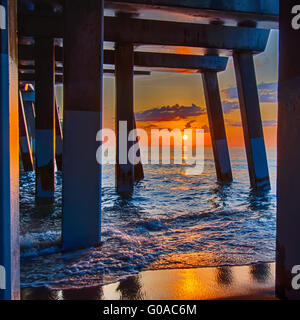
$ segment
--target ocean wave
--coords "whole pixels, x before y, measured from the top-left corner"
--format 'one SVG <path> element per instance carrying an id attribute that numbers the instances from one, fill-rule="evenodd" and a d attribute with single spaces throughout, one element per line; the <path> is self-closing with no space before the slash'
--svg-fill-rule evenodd
<path id="1" fill-rule="evenodd" d="M 146 179 L 137 185 L 132 198 L 124 200 L 115 193 L 113 170 L 103 171 L 102 214 L 102 242 L 100 247 L 68 252 L 61 250 L 61 174 L 57 174 L 56 200 L 54 206 L 36 207 L 33 190 L 35 185 L 34 175 L 23 173 L 21 179 L 22 183 L 20 191 L 21 199 L 21 282 L 23 287 L 32 286 L 75 287 L 109 283 L 146 269 L 175 268 L 227 265 L 237 265 L 268 261 L 273 261 L 275 256 L 276 202 L 274 183 L 276 166 L 275 155 L 270 162 L 270 169 L 273 188 L 269 193 L 253 194 L 249 187 L 246 159 L 239 153 L 232 155 L 235 181 L 229 185 L 221 185 L 216 182 L 214 164 L 211 158 L 206 165 L 206 169 L 202 176 L 189 177 L 182 175 L 178 166 L 173 171 L 170 165 L 167 170 L 162 166 L 145 166 Z"/>

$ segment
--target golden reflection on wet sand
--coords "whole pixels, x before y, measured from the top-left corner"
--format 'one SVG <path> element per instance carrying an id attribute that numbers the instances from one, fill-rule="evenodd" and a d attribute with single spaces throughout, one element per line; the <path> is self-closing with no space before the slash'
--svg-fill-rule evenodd
<path id="1" fill-rule="evenodd" d="M 125 288 L 127 291 L 134 287 L 136 291 L 132 291 L 130 297 L 126 296 L 120 287 L 121 282 L 109 285 L 103 287 L 103 298 L 116 300 L 123 299 L 168 300 L 172 299 L 179 300 L 199 300 L 222 299 L 274 299 L 274 274 L 275 268 L 274 264 L 261 264 L 259 265 L 209 268 L 148 271 L 143 272 L 136 276 L 131 278 L 131 285 Z"/>
<path id="2" fill-rule="evenodd" d="M 141 272 L 137 275 L 109 285 L 68 289 L 28 288 L 22 290 L 22 299 L 27 300 L 137 300 L 203 300 L 226 299 L 246 300 L 275 299 L 274 293 L 275 271 L 275 263 L 269 264 L 258 264 L 246 266 L 229 266 L 208 268 L 163 270 Z"/>

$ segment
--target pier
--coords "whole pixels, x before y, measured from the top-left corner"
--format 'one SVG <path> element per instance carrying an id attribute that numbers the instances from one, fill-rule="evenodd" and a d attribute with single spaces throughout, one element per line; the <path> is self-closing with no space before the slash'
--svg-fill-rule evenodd
<path id="1" fill-rule="evenodd" d="M 6 268 L 7 280 L 7 290 L 0 290 L 0 299 L 20 299 L 19 270 L 19 173 L 21 160 L 23 171 L 35 171 L 37 204 L 53 203 L 55 187 L 55 170 L 61 171 L 63 180 L 62 195 L 63 200 L 62 217 L 62 250 L 72 250 L 101 245 L 101 195 L 102 179 L 101 166 L 96 160 L 96 152 L 100 144 L 96 140 L 97 132 L 102 129 L 103 107 L 103 78 L 105 74 L 114 75 L 116 92 L 115 119 L 117 135 L 116 154 L 116 189 L 122 198 L 134 194 L 135 184 L 145 177 L 142 162 L 135 164 L 128 163 L 133 144 L 124 137 L 127 148 L 127 154 L 119 154 L 119 146 L 125 143 L 119 135 L 119 121 L 127 121 L 127 132 L 137 128 L 134 106 L 134 78 L 138 76 L 149 77 L 153 71 L 197 72 L 202 79 L 216 171 L 216 179 L 220 184 L 234 181 L 231 164 L 219 86 L 218 74 L 227 69 L 228 57 L 233 57 L 249 174 L 249 186 L 253 191 L 270 190 L 270 181 L 253 56 L 265 51 L 271 29 L 279 29 L 280 35 L 278 143 L 278 203 L 276 279 L 276 293 L 279 298 L 291 298 L 300 299 L 300 291 L 291 290 L 292 267 L 300 264 L 300 254 L 298 249 L 300 221 L 297 204 L 300 177 L 297 169 L 300 158 L 298 143 L 300 137 L 299 110 L 300 65 L 298 59 L 298 31 L 291 28 L 293 0 L 196 1 L 170 0 L 39 0 L 1 0 L 1 25 L 0 136 L 0 264 Z M 153 9 L 163 13 L 182 14 L 185 22 L 174 19 L 165 20 L 143 19 L 139 15 Z M 63 126 L 60 120 L 60 112 L 55 95 L 55 84 L 62 84 L 64 89 L 63 106 Z M 161 47 L 197 48 L 199 54 L 162 53 Z M 153 46 L 157 52 L 139 50 L 143 46 Z M 106 42 L 113 42 L 113 49 L 103 48 Z"/>

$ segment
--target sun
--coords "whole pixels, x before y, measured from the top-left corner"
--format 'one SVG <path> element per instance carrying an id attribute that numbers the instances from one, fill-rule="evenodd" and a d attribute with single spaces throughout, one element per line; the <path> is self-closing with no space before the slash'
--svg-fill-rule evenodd
<path id="1" fill-rule="evenodd" d="M 183 140 L 186 140 L 184 141 L 188 140 L 188 136 L 187 135 L 183 135 Z"/>

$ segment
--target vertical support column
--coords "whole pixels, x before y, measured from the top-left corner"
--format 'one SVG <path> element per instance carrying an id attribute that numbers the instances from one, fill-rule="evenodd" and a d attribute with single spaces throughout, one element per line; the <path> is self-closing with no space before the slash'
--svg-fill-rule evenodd
<path id="1" fill-rule="evenodd" d="M 55 179 L 54 172 L 55 146 L 54 108 L 55 104 L 54 97 L 54 68 L 55 64 L 54 49 L 54 40 L 51 38 L 35 38 L 35 73 L 36 77 L 35 84 L 35 98 L 36 120 L 36 139 L 35 143 L 36 165 L 36 198 L 37 202 L 46 203 L 52 202 L 54 199 Z"/>
<path id="2" fill-rule="evenodd" d="M 299 274 L 299 267 L 293 268 L 300 265 L 300 252 L 299 248 L 300 238 L 299 192 L 300 188 L 300 173 L 299 169 L 300 157 L 299 143 L 300 139 L 300 49 L 296 44 L 299 42 L 300 31 L 292 28 L 291 22 L 295 14 L 292 14 L 292 9 L 296 1 L 288 0 L 280 0 L 279 31 L 279 85 L 278 100 L 279 104 L 278 117 L 278 165 L 277 188 L 277 227 L 276 270 L 276 296 L 283 299 L 300 299 L 300 290 L 292 286 L 293 277 L 295 277 L 294 283 L 299 284 L 296 275 Z"/>
<path id="3" fill-rule="evenodd" d="M 55 131 L 56 135 L 55 150 L 55 156 L 57 169 L 58 171 L 62 171 L 62 164 L 63 144 L 63 137 L 61 125 L 59 117 L 59 112 L 57 103 L 55 103 Z"/>
<path id="4" fill-rule="evenodd" d="M 27 119 L 27 127 L 30 140 L 31 149 L 33 154 L 35 153 L 35 109 L 34 105 L 35 97 L 35 92 L 33 91 L 23 91 L 22 93 L 24 110 L 26 121 Z"/>
<path id="5" fill-rule="evenodd" d="M 267 159 L 261 118 L 256 77 L 252 52 L 235 52 L 233 56 L 240 104 L 246 150 L 251 187 L 255 190 L 260 189 L 270 189 L 270 184 Z"/>
<path id="6" fill-rule="evenodd" d="M 116 158 L 116 188 L 118 193 L 125 196 L 129 195 L 133 192 L 134 178 L 134 165 L 129 160 L 129 151 L 133 145 L 133 142 L 128 142 L 128 133 L 134 129 L 134 51 L 133 44 L 125 43 L 117 43 L 115 50 L 115 68 L 116 90 L 116 138 L 117 143 Z M 121 129 L 120 125 L 121 121 L 123 122 Z M 123 128 L 123 124 L 127 126 Z"/>
<path id="7" fill-rule="evenodd" d="M 140 180 L 144 179 L 144 172 L 142 163 L 141 161 L 135 165 L 134 166 L 134 178 L 136 182 L 140 181 Z M 141 151 L 139 146 L 138 137 L 136 142 L 138 146 L 138 149 L 136 153 L 137 153 L 137 157 L 140 157 L 141 155 Z M 136 123 L 135 114 L 134 117 L 134 129 L 136 129 Z"/>
<path id="8" fill-rule="evenodd" d="M 19 129 L 20 147 L 21 155 L 23 166 L 24 171 L 34 171 L 34 167 L 32 153 L 30 142 L 30 140 L 27 127 L 27 123 L 24 110 L 22 95 L 21 91 L 19 91 Z"/>
<path id="9" fill-rule="evenodd" d="M 96 159 L 96 152 L 99 145 L 96 141 L 97 132 L 102 128 L 102 102 L 103 60 L 103 0 L 66 0 L 64 9 L 65 19 L 64 54 L 64 119 L 63 132 L 64 136 L 63 151 L 63 228 L 62 233 L 64 250 L 99 245 L 101 237 L 101 168 Z"/>
<path id="10" fill-rule="evenodd" d="M 217 177 L 218 181 L 223 182 L 232 182 L 232 172 L 225 128 L 223 114 L 222 106 L 220 97 L 219 86 L 218 82 L 217 73 L 212 71 L 207 71 L 202 74 L 203 84 L 206 102 L 209 123 L 212 142 Z"/>
<path id="11" fill-rule="evenodd" d="M 0 273 L 1 285 L 0 292 L 0 300 L 20 299 L 19 268 L 19 144 L 18 111 L 18 64 L 16 23 L 17 19 L 17 0 L 0 0 L 0 14 L 1 18 L 0 27 L 0 67 L 1 71 L 0 84 L 0 191 Z"/>

